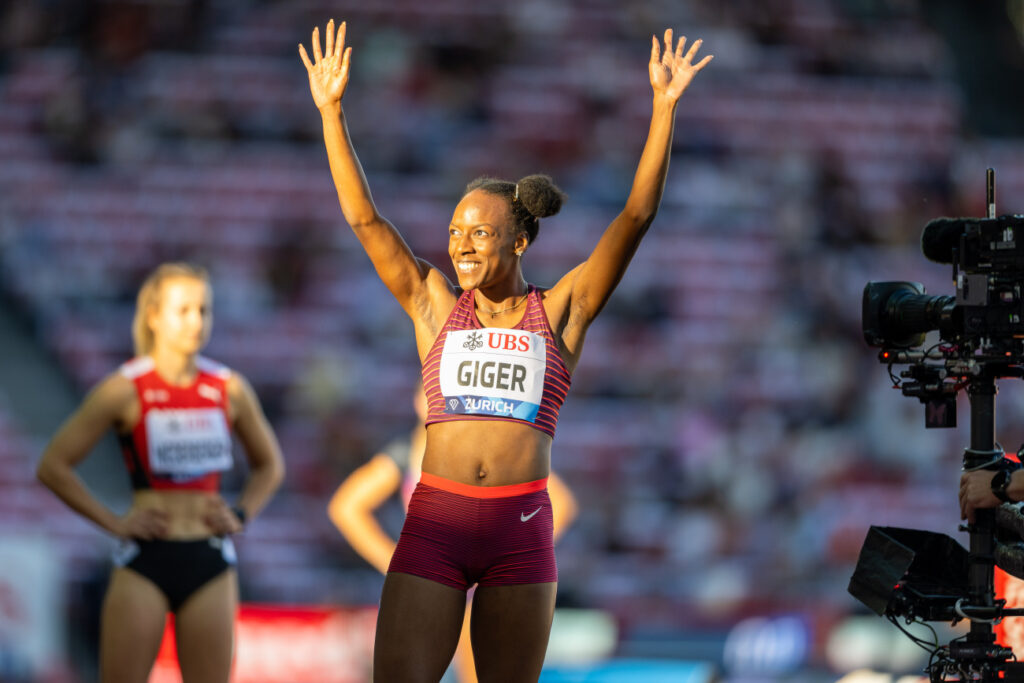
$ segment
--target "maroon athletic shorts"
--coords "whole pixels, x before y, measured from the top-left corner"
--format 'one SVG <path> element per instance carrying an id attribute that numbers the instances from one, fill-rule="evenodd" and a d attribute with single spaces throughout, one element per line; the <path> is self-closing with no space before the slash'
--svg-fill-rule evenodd
<path id="1" fill-rule="evenodd" d="M 406 573 L 425 578 L 465 591 L 474 584 L 485 586 L 556 582 L 557 574 L 553 543 L 553 517 L 545 479 L 507 486 L 485 487 L 462 484 L 424 472 L 411 497 L 404 525 L 388 571 Z"/>

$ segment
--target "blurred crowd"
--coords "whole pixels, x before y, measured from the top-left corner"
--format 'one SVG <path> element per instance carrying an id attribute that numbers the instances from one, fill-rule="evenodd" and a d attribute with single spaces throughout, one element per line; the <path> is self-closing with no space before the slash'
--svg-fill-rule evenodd
<path id="1" fill-rule="evenodd" d="M 554 443 L 554 465 L 580 500 L 580 516 L 558 549 L 561 603 L 609 609 L 626 629 L 714 624 L 757 613 L 801 612 L 823 620 L 858 609 L 844 590 L 869 523 L 956 532 L 958 469 L 968 438 L 965 402 L 958 430 L 925 431 L 923 406 L 900 395 L 860 333 L 860 291 L 868 280 L 921 280 L 932 293 L 950 293 L 950 267 L 927 262 L 917 249 L 919 231 L 932 216 L 983 214 L 985 166 L 996 167 L 1000 214 L 1024 206 L 1024 158 L 1021 141 L 992 139 L 973 121 L 957 75 L 960 65 L 932 11 L 914 0 L 805 0 L 479 3 L 462 0 L 416 1 L 8 0 L 0 14 L 0 289 L 82 391 L 129 356 L 134 293 L 144 274 L 163 260 L 193 259 L 212 270 L 216 323 L 208 354 L 251 378 L 281 438 L 290 473 L 284 490 L 241 543 L 243 600 L 373 603 L 381 580 L 343 542 L 326 519 L 325 506 L 336 483 L 414 421 L 410 398 L 419 368 L 406 317 L 378 280 L 338 209 L 297 44 L 330 17 L 347 20 L 354 75 L 343 105 L 376 201 L 419 255 L 449 271 L 445 225 L 465 183 L 479 175 L 550 174 L 571 196 L 561 215 L 546 220 L 523 268 L 542 287 L 582 261 L 626 198 L 649 116 L 649 38 L 667 27 L 703 41 L 715 60 L 680 101 L 674 154 L 662 209 L 608 308 L 591 330 Z M 999 440 L 1012 451 L 1022 439 L 1019 391 L 1010 385 L 999 395 Z M 100 554 L 95 533 L 54 502 L 35 523 L 73 529 L 80 555 Z"/>

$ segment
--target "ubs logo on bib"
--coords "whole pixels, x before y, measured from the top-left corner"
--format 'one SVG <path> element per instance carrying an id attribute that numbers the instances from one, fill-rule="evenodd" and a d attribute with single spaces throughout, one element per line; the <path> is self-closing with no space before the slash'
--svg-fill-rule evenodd
<path id="1" fill-rule="evenodd" d="M 439 371 L 439 381 L 446 414 L 480 415 L 534 421 L 539 410 L 543 392 L 546 367 L 546 346 L 544 338 L 535 332 L 504 328 L 488 328 L 484 330 L 456 330 L 448 333 L 441 356 Z"/>

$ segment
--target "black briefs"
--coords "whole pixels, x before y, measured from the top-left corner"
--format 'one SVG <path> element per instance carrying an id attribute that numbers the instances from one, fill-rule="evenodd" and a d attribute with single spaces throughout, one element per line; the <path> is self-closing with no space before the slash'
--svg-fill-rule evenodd
<path id="1" fill-rule="evenodd" d="M 179 541 L 157 540 L 124 540 L 115 552 L 114 561 L 117 566 L 131 569 L 154 583 L 166 597 L 172 611 L 177 611 L 186 600 L 205 584 L 236 564 L 235 549 L 230 538 L 214 536 L 206 539 Z"/>

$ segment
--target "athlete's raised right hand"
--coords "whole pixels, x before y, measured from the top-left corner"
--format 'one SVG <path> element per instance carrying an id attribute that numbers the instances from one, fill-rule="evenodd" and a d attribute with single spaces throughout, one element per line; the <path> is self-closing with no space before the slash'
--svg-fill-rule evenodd
<path id="1" fill-rule="evenodd" d="M 145 540 L 159 539 L 165 537 L 168 531 L 169 518 L 165 511 L 153 508 L 131 509 L 127 514 L 120 518 L 116 535 L 122 538 L 131 538 Z"/>
<path id="2" fill-rule="evenodd" d="M 315 61 L 311 62 L 304 46 L 299 44 L 299 54 L 308 72 L 312 96 L 318 109 L 339 103 L 348 84 L 351 47 L 345 48 L 346 22 L 342 21 L 335 35 L 334 19 L 328 22 L 326 30 L 325 50 L 322 54 L 318 27 L 314 28 L 312 34 L 312 47 Z"/>

